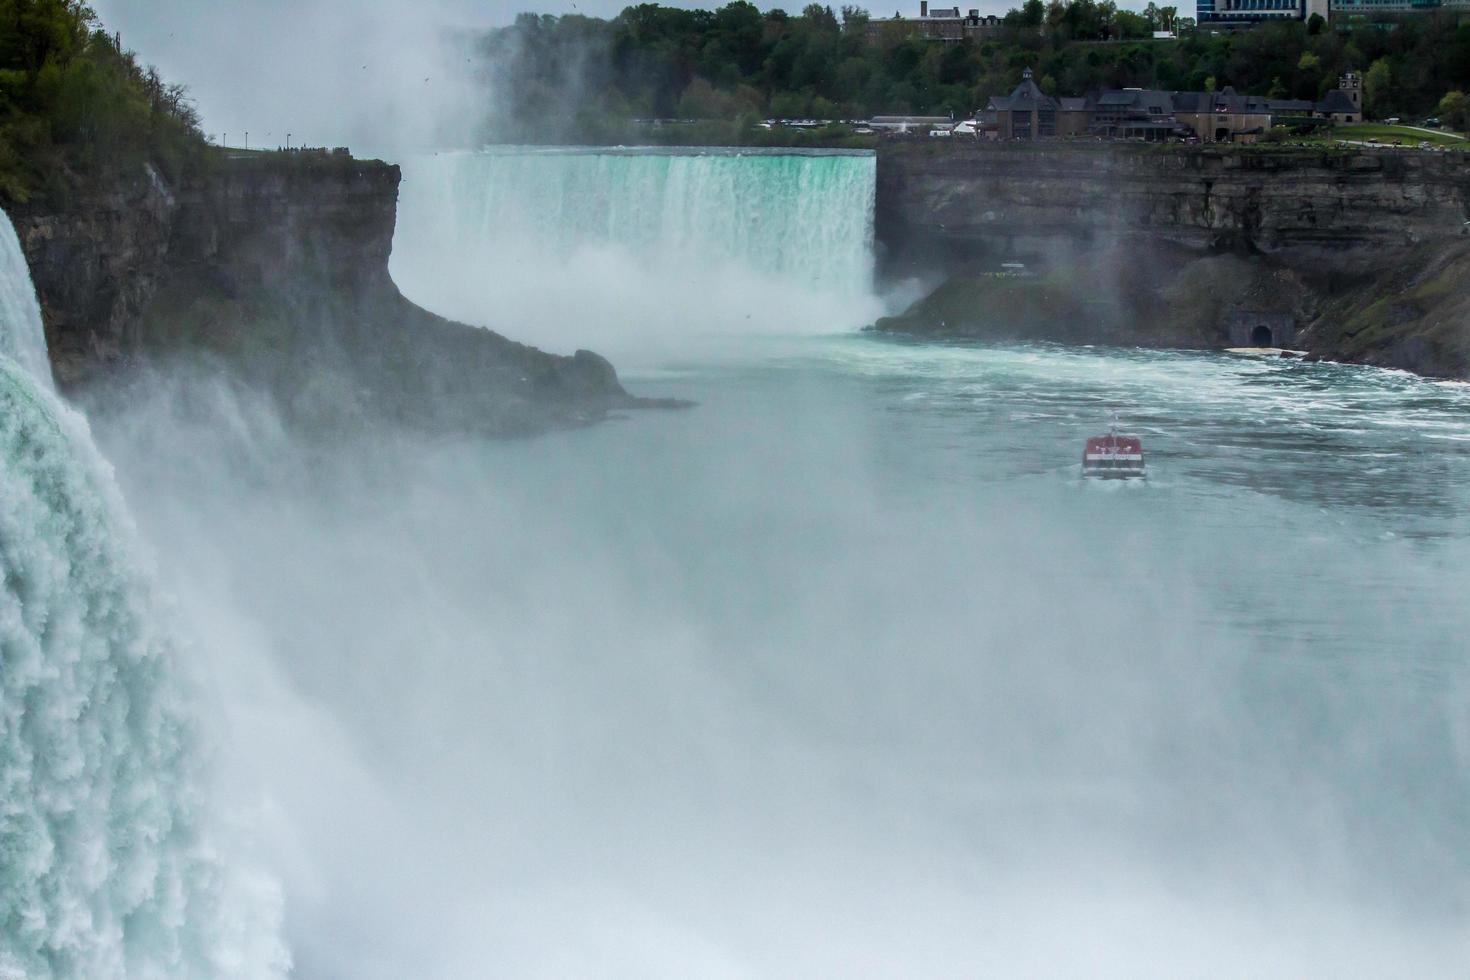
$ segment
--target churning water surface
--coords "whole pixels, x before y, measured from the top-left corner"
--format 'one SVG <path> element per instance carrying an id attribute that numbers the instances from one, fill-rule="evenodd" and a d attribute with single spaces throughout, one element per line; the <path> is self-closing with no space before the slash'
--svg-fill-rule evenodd
<path id="1" fill-rule="evenodd" d="M 250 394 L 178 378 L 97 421 L 99 436 L 208 665 L 221 741 L 237 786 L 262 786 L 261 844 L 285 879 L 287 934 L 301 977 L 637 976 L 1439 976 L 1470 963 L 1470 690 L 1468 686 L 1470 390 L 1387 371 L 1196 353 L 923 344 L 857 332 L 870 317 L 872 160 L 576 153 L 409 162 L 393 271 L 418 301 L 558 349 L 611 347 L 636 393 L 697 398 L 694 410 L 637 414 L 584 430 L 511 443 L 383 437 L 329 448 L 298 446 Z M 1079 479 L 1081 446 L 1117 412 L 1146 442 L 1148 482 L 1101 485 Z M 815 244 L 772 265 L 764 249 L 789 233 Z M 780 205 L 809 198 L 811 227 L 786 227 Z M 708 223 L 683 221 L 688 202 L 707 208 Z M 643 217 L 629 225 L 609 216 L 625 203 Z"/>
<path id="2" fill-rule="evenodd" d="M 1466 668 L 1470 391 L 1389 372 L 1211 355 L 1055 348 L 938 346 L 844 334 L 736 340 L 626 380 L 640 394 L 696 396 L 702 404 L 527 442 L 395 444 L 306 453 L 239 419 L 227 450 L 202 424 L 130 452 L 122 474 L 151 537 L 189 578 L 177 588 L 210 636 L 241 743 L 272 792 L 299 968 L 308 976 L 637 975 L 1413 976 L 1464 963 L 1470 805 Z M 1117 408 L 1150 452 L 1148 483 L 1100 485 L 1079 480 L 1080 446 Z M 157 431 L 159 416 L 138 412 L 132 432 Z"/>

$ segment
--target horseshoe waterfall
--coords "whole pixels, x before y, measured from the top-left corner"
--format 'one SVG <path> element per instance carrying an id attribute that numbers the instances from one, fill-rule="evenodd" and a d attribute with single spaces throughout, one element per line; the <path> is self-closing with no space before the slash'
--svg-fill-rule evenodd
<path id="1" fill-rule="evenodd" d="M 392 272 L 407 295 L 446 315 L 475 323 L 517 324 L 518 336 L 552 348 L 585 342 L 625 363 L 652 347 L 688 341 L 692 335 L 733 335 L 829 329 L 834 320 L 858 327 L 880 312 L 872 294 L 876 157 L 869 151 L 779 151 L 709 148 L 638 149 L 496 148 L 481 152 L 446 153 L 407 158 Z M 589 334 L 583 321 L 589 307 L 599 310 L 601 326 Z"/>

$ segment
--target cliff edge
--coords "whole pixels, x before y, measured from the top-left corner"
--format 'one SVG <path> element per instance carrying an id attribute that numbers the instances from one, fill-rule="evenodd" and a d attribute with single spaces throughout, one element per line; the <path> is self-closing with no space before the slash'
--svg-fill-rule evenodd
<path id="1" fill-rule="evenodd" d="M 188 365 L 227 372 L 269 391 L 289 420 L 332 431 L 361 422 L 385 420 L 415 429 L 469 431 L 502 437 L 596 422 L 613 409 L 645 404 L 627 394 L 608 361 L 586 350 L 567 357 L 549 354 L 494 333 L 434 316 L 403 298 L 388 274 L 400 176 L 397 166 L 323 154 L 220 155 L 178 187 L 170 187 L 150 169 L 121 186 L 77 200 L 62 211 L 21 205 L 11 214 L 33 270 L 58 383 L 71 390 L 114 381 L 132 367 Z"/>
<path id="2" fill-rule="evenodd" d="M 1160 146 L 1088 142 L 951 145 L 900 144 L 879 153 L 877 229 L 883 273 L 891 277 L 919 276 L 940 283 L 931 295 L 875 328 L 929 336 L 1199 348 L 1266 345 L 1303 348 L 1323 357 L 1397 367 L 1433 376 L 1470 378 L 1470 191 L 1470 158 L 1461 153 L 1321 148 Z"/>

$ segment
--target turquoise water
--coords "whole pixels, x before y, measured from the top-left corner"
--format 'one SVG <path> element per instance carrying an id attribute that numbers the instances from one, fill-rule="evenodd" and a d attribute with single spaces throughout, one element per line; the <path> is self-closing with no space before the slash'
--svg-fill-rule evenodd
<path id="1" fill-rule="evenodd" d="M 872 158 L 512 153 L 409 163 L 393 269 L 418 300 L 546 343 L 614 350 L 632 391 L 698 399 L 691 411 L 634 413 L 585 430 L 508 443 L 381 434 L 331 445 L 297 443 L 260 396 L 208 375 L 153 376 L 124 402 L 97 404 L 92 423 L 178 615 L 167 630 L 101 527 L 118 504 L 42 539 L 48 609 L 92 609 L 98 644 L 158 666 L 127 689 L 147 693 L 186 636 L 205 689 L 166 707 L 219 747 L 212 780 L 172 784 L 186 799 L 110 828 L 147 837 L 133 858 L 177 854 L 145 832 L 188 802 L 250 813 L 260 861 L 284 881 L 286 935 L 300 977 L 450 980 L 480 976 L 860 976 L 1251 977 L 1455 975 L 1470 956 L 1470 605 L 1470 388 L 1390 372 L 1203 353 L 925 344 L 857 332 L 881 301 L 870 290 Z M 61 781 L 79 807 L 107 799 L 98 770 L 142 765 L 173 780 L 168 725 L 100 740 L 88 780 Z M 1117 412 L 1149 453 L 1148 481 L 1101 484 L 1079 479 L 1081 445 Z M 74 464 L 24 412 L 9 412 L 6 488 Z M 278 967 L 272 932 L 231 913 L 230 954 Z M 6 493 L 0 509 L 4 561 L 30 520 Z M 50 634 L 10 621 L 5 650 Z M 806 180 L 821 206 L 785 225 Z M 105 478 L 46 479 L 78 498 Z M 42 670 L 35 685 L 74 705 L 81 701 Z M 190 974 L 233 975 L 229 954 Z M 143 873 L 101 877 L 109 889 L 147 880 Z M 105 690 L 106 657 L 82 659 Z M 47 743 L 72 737 L 63 711 Z"/>
<path id="2" fill-rule="evenodd" d="M 873 294 L 873 223 L 876 159 L 871 152 L 780 153 L 707 149 L 645 151 L 500 148 L 491 151 L 417 156 L 401 161 L 404 175 L 391 272 L 407 296 L 445 315 L 492 327 L 527 343 L 567 352 L 578 347 L 593 347 L 625 366 L 653 364 L 691 339 L 714 334 L 786 333 L 863 326 L 884 311 Z"/>
<path id="3" fill-rule="evenodd" d="M 125 505 L 84 419 L 54 392 L 35 292 L 9 218 L 0 213 L 0 602 L 0 976 L 8 980 L 74 980 L 108 978 L 280 977 L 290 961 L 280 943 L 274 883 L 234 863 L 233 840 L 213 803 L 202 729 L 196 722 L 188 645 L 175 632 L 166 602 L 159 599 Z"/>
<path id="4" fill-rule="evenodd" d="M 1030 347 L 939 346 L 839 334 L 735 339 L 627 379 L 637 392 L 699 398 L 692 412 L 652 413 L 527 443 L 347 446 L 326 455 L 276 446 L 265 463 L 220 466 L 219 426 L 189 427 L 124 469 L 154 539 L 189 557 L 191 607 L 232 610 L 293 695 L 265 711 L 265 770 L 296 847 L 287 893 L 318 896 L 294 906 L 293 947 L 311 975 L 698 975 L 1379 976 L 1444 974 L 1463 962 L 1470 863 L 1466 640 L 1468 389 L 1375 370 L 1201 354 Z M 1096 484 L 1078 478 L 1081 444 L 1115 409 L 1146 442 L 1152 474 L 1145 484 Z"/>

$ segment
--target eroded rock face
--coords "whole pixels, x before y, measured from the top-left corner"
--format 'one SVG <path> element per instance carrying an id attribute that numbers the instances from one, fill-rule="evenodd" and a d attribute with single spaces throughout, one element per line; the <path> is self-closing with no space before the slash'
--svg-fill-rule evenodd
<path id="1" fill-rule="evenodd" d="M 178 203 L 156 174 L 144 173 L 106 192 L 73 201 L 63 209 L 31 205 L 12 206 L 9 211 L 26 254 L 41 303 L 55 378 L 64 388 L 75 384 L 86 374 L 89 365 L 115 362 L 126 344 L 136 341 L 138 322 L 165 272 Z"/>
<path id="2" fill-rule="evenodd" d="M 516 435 L 597 421 L 611 409 L 639 403 L 624 392 L 610 363 L 589 351 L 563 358 L 509 340 L 497 333 L 439 318 L 402 298 L 389 275 L 400 172 L 396 166 L 341 157 L 267 155 L 216 160 L 213 169 L 173 189 L 151 174 L 130 187 L 58 210 L 17 209 L 16 221 L 42 302 L 56 376 L 65 388 L 109 384 L 124 365 L 186 362 L 230 372 L 274 394 L 285 413 L 308 425 L 335 427 L 384 419 L 413 428 L 467 430 L 493 435 Z"/>
<path id="3" fill-rule="evenodd" d="M 1058 142 L 1035 145 L 900 145 L 880 151 L 877 228 L 884 271 L 893 276 L 923 275 L 944 285 L 903 315 L 879 323 L 879 329 L 982 339 L 1026 339 L 1206 348 L 1231 346 L 1244 320 L 1291 325 L 1291 342 L 1323 356 L 1378 364 L 1446 377 L 1470 377 L 1470 161 L 1464 154 L 1255 148 L 1248 150 Z M 993 278 L 1004 261 L 1022 261 L 1036 278 L 1016 282 Z"/>
<path id="4" fill-rule="evenodd" d="M 1470 165 L 1464 155 L 1415 151 L 1190 147 L 1083 142 L 1034 144 L 895 145 L 879 153 L 877 230 L 890 271 L 906 273 L 918 264 L 955 264 L 991 258 L 1072 253 L 1144 243 L 1177 245 L 1193 251 L 1231 250 L 1277 256 L 1285 262 L 1320 260 L 1365 266 L 1382 259 L 1383 252 L 1463 239 L 1470 214 Z"/>

